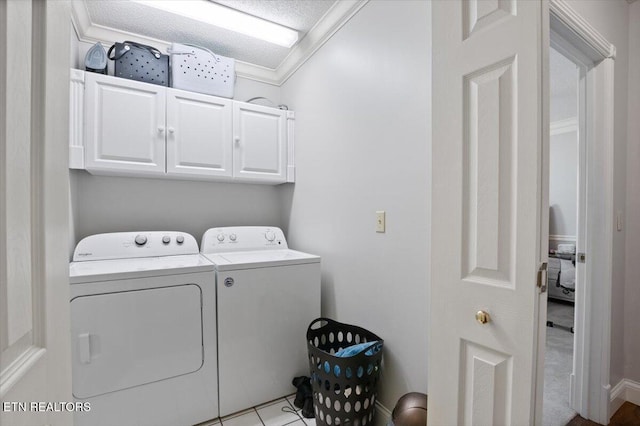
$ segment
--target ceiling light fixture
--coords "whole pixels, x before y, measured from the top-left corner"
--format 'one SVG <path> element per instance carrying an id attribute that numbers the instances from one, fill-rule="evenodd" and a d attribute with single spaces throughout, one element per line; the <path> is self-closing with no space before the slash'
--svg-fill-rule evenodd
<path id="1" fill-rule="evenodd" d="M 132 1 L 192 19 L 259 39 L 288 48 L 292 47 L 298 41 L 298 32 L 280 25 L 264 20 L 207 0 L 132 0 Z"/>

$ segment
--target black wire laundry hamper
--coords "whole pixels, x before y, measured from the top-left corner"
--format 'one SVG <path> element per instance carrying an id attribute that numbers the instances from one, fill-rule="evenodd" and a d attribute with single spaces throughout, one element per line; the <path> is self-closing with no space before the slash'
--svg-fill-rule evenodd
<path id="1" fill-rule="evenodd" d="M 307 342 L 316 421 L 319 426 L 362 426 L 373 425 L 377 395 L 377 386 L 380 378 L 383 340 L 373 333 L 363 328 L 338 322 L 327 318 L 318 318 L 309 325 L 307 332 Z M 340 357 L 334 355 L 339 351 L 353 345 L 371 343 L 352 356 Z"/>

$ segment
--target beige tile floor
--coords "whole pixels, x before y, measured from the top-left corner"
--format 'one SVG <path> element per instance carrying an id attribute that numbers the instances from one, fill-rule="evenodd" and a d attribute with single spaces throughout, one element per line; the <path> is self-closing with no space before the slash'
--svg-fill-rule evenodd
<path id="1" fill-rule="evenodd" d="M 199 424 L 198 426 L 303 426 L 316 426 L 316 419 L 308 419 L 303 417 L 301 413 L 301 409 L 297 409 L 293 404 L 295 395 L 291 395 L 284 398 L 237 413 L 231 415 L 226 417 Z"/>

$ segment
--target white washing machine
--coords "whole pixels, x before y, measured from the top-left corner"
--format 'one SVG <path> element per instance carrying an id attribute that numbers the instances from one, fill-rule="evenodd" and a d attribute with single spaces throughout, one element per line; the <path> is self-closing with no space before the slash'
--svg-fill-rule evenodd
<path id="1" fill-rule="evenodd" d="M 215 264 L 218 307 L 218 347 L 220 415 L 223 416 L 270 401 L 295 392 L 291 382 L 294 377 L 302 375 L 309 376 L 308 360 L 306 342 L 306 330 L 311 321 L 320 316 L 320 257 L 288 249 L 287 243 L 281 230 L 274 227 L 226 227 L 210 229 L 204 234 L 201 245 L 201 252 Z"/>
<path id="2" fill-rule="evenodd" d="M 177 232 L 127 232 L 94 235 L 83 239 L 76 247 L 70 269 L 73 394 L 76 401 L 92 403 L 90 411 L 75 413 L 75 426 L 165 426 L 191 425 L 218 417 L 215 293 L 213 264 L 200 255 L 196 240 L 189 234 Z"/>

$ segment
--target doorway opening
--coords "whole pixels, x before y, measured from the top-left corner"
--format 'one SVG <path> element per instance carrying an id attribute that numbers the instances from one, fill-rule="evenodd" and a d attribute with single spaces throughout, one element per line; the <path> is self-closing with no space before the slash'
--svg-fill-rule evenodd
<path id="1" fill-rule="evenodd" d="M 553 54 L 557 60 L 570 62 L 568 81 L 577 81 L 576 120 L 549 125 L 550 133 L 543 140 L 543 150 L 548 156 L 544 162 L 543 175 L 549 178 L 562 176 L 569 166 L 552 157 L 571 157 L 575 159 L 576 175 L 565 180 L 575 179 L 576 196 L 565 195 L 563 200 L 575 199 L 575 244 L 559 231 L 560 219 L 573 218 L 574 212 L 561 217 L 556 214 L 552 198 L 553 184 L 546 180 L 543 186 L 543 216 L 548 214 L 549 222 L 541 230 L 541 257 L 549 260 L 549 249 L 554 250 L 551 259 L 559 259 L 559 272 L 554 270 L 546 283 L 556 294 L 541 292 L 539 303 L 539 327 L 536 413 L 534 418 L 542 420 L 551 419 L 548 424 L 567 424 L 552 414 L 552 400 L 564 409 L 565 417 L 573 413 L 602 424 L 607 424 L 610 417 L 610 366 L 613 215 L 613 143 L 614 109 L 613 98 L 615 47 L 564 2 L 550 0 L 549 5 L 549 64 Z M 558 291 L 567 298 L 573 292 L 573 300 L 563 300 L 569 304 L 573 302 L 573 337 L 565 335 L 565 354 L 569 352 L 570 366 L 548 379 L 562 382 L 561 397 L 544 398 L 545 370 L 542 366 L 547 356 L 545 334 L 556 335 L 560 332 L 571 333 L 571 319 L 554 318 L 556 305 L 549 305 L 549 317 L 547 317 L 547 303 L 557 303 L 553 299 L 560 299 Z M 549 108 L 550 122 L 562 107 L 553 104 L 550 90 L 544 90 L 543 105 Z M 569 154 L 561 149 L 562 142 L 551 141 L 563 134 L 576 154 Z M 573 271 L 576 285 L 572 292 L 570 276 Z M 557 83 L 546 80 L 544 85 L 552 86 Z M 555 327 L 545 327 L 547 320 L 551 321 Z M 565 277 L 561 276 L 564 263 Z"/>
<path id="2" fill-rule="evenodd" d="M 584 274 L 579 254 L 584 245 L 584 209 L 580 208 L 585 201 L 584 168 L 584 137 L 580 138 L 584 131 L 580 126 L 580 114 L 585 112 L 580 106 L 585 91 L 580 89 L 586 73 L 582 66 L 561 53 L 562 49 L 556 50 L 552 39 L 549 57 L 550 110 L 549 167 L 549 222 L 547 290 L 547 309 L 544 380 L 543 424 L 549 426 L 565 426 L 577 413 L 573 407 L 571 382 L 575 357 L 574 342 L 576 301 L 584 300 L 575 296 L 583 290 Z"/>

